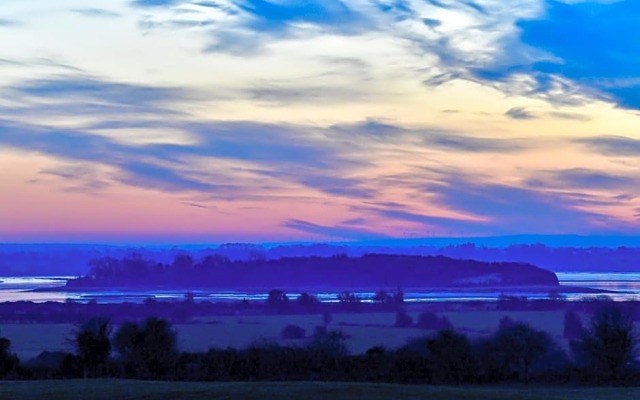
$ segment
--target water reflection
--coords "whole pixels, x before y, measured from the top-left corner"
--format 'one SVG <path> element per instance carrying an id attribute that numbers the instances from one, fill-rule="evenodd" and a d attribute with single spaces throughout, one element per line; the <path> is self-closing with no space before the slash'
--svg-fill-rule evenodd
<path id="1" fill-rule="evenodd" d="M 138 303 L 149 299 L 164 300 L 180 300 L 185 298 L 186 290 L 158 290 L 154 291 L 134 290 L 127 291 L 113 290 L 94 292 L 35 291 L 62 286 L 69 277 L 0 277 L 0 301 L 24 301 L 43 302 L 52 301 L 57 302 L 74 301 L 83 302 L 96 301 L 101 303 L 134 302 Z M 640 299 L 640 273 L 582 273 L 557 273 L 560 283 L 565 286 L 593 288 L 616 291 L 606 295 L 618 301 Z M 410 302 L 476 301 L 491 301 L 496 300 L 505 293 L 499 291 L 489 292 L 459 291 L 449 291 L 443 292 L 407 291 L 405 295 L 405 301 Z M 265 300 L 269 294 L 244 291 L 190 291 L 196 301 L 209 301 L 216 302 Z M 574 301 L 601 297 L 603 294 L 575 292 L 563 295 L 567 300 Z M 337 292 L 321 292 L 316 294 L 321 302 L 337 302 Z M 548 292 L 518 292 L 517 296 L 524 296 L 529 299 L 541 299 L 548 298 Z M 353 293 L 365 301 L 373 297 L 374 292 L 367 291 Z M 299 292 L 291 292 L 289 297 L 296 298 Z"/>

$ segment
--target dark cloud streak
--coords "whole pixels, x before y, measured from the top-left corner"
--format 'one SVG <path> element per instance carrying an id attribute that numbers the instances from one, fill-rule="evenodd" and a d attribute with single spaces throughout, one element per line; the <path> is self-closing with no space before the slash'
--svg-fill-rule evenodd
<path id="1" fill-rule="evenodd" d="M 505 112 L 506 113 L 504 114 L 513 119 L 520 120 L 524 120 L 533 119 L 536 117 L 535 116 L 524 108 L 522 107 L 514 107 L 512 108 Z"/>
<path id="2" fill-rule="evenodd" d="M 22 21 L 14 19 L 4 19 L 0 18 L 0 28 L 15 28 L 20 27 L 24 25 Z"/>
<path id="3" fill-rule="evenodd" d="M 640 155 L 640 140 L 638 140 L 622 136 L 612 136 L 602 136 L 587 138 L 576 139 L 575 142 L 585 145 L 592 150 L 596 152 L 604 155 L 616 157 L 618 156 L 639 157 Z"/>
<path id="4" fill-rule="evenodd" d="M 554 171 L 546 171 L 537 175 L 527 181 L 528 185 L 548 188 L 561 189 L 575 188 L 584 189 L 608 190 L 610 189 L 623 190 L 637 187 L 640 182 L 640 177 L 635 177 L 620 175 L 615 175 L 610 173 L 583 168 L 576 168 Z"/>
<path id="5" fill-rule="evenodd" d="M 331 238 L 343 240 L 362 240 L 381 239 L 388 238 L 388 236 L 368 230 L 341 225 L 335 226 L 328 226 L 316 224 L 307 221 L 296 219 L 290 219 L 282 223 L 282 226 L 288 228 L 307 233 L 318 235 L 322 235 Z"/>
<path id="6" fill-rule="evenodd" d="M 86 17 L 105 18 L 116 18 L 121 17 L 121 14 L 110 10 L 98 8 L 78 8 L 70 10 L 75 13 Z"/>
<path id="7" fill-rule="evenodd" d="M 1 121 L 0 145 L 38 152 L 67 160 L 97 163 L 117 168 L 121 173 L 114 179 L 132 185 L 170 191 L 192 191 L 197 192 L 230 191 L 234 195 L 239 195 L 238 186 L 227 184 L 226 171 L 198 175 L 188 169 L 194 156 L 210 160 L 236 160 L 255 166 L 253 174 L 282 181 L 283 186 L 293 184 L 316 189 L 329 195 L 367 198 L 372 196 L 371 190 L 362 186 L 360 180 L 349 177 L 351 170 L 363 166 L 364 162 L 352 160 L 347 154 L 357 148 L 344 142 L 340 147 L 326 137 L 331 133 L 311 126 L 281 125 L 243 121 L 191 122 L 187 116 L 175 112 L 176 105 L 184 103 L 195 97 L 186 89 L 155 87 L 101 81 L 95 78 L 77 77 L 62 78 L 30 81 L 5 89 L 25 102 L 22 106 L 0 109 L 0 114 L 10 118 L 33 115 L 74 116 L 83 115 L 97 120 L 81 128 L 67 129 L 31 125 L 10 120 Z M 150 130 L 167 128 L 181 132 L 195 140 L 194 144 L 176 144 L 160 143 L 134 144 L 117 140 L 99 133 L 103 130 L 127 132 L 139 128 Z M 244 192 L 262 189 L 255 187 L 244 187 Z M 131 115 L 130 120 L 122 120 L 123 115 Z"/>

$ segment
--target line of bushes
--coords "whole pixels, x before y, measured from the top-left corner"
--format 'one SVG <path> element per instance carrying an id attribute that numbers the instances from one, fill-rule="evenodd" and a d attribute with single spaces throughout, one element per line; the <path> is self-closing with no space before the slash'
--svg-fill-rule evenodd
<path id="1" fill-rule="evenodd" d="M 326 380 L 445 384 L 513 382 L 539 382 L 554 383 L 581 382 L 597 384 L 640 384 L 640 369 L 636 358 L 638 341 L 632 320 L 621 304 L 605 304 L 595 313 L 590 323 L 571 344 L 569 354 L 561 348 L 545 333 L 519 322 L 505 320 L 493 335 L 472 341 L 465 335 L 450 329 L 443 329 L 430 336 L 413 340 L 400 348 L 390 349 L 375 347 L 360 355 L 349 355 L 344 333 L 320 326 L 300 346 L 283 346 L 267 342 L 255 343 L 245 349 L 211 349 L 205 353 L 187 353 L 178 351 L 176 332 L 165 319 L 150 318 L 143 322 L 121 324 L 115 332 L 107 319 L 94 318 L 79 326 L 74 334 L 75 354 L 45 353 L 23 366 L 10 351 L 10 341 L 5 338 L 0 339 L 0 377 L 7 379 L 29 379 L 113 377 L 143 379 L 184 380 Z M 298 338 L 305 334 L 290 327 L 283 334 Z"/>

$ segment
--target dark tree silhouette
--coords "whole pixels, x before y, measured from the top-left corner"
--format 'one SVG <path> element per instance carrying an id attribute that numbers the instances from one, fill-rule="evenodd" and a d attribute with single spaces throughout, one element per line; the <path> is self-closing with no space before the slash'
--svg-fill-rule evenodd
<path id="1" fill-rule="evenodd" d="M 249 287 L 308 287 L 317 285 L 336 287 L 356 287 L 365 288 L 394 286 L 399 287 L 459 287 L 486 286 L 477 278 L 489 275 L 499 277 L 497 285 L 516 286 L 542 285 L 556 288 L 559 284 L 555 274 L 532 265 L 519 263 L 489 263 L 470 260 L 457 260 L 441 256 L 394 255 L 388 254 L 366 254 L 359 257 L 291 257 L 275 258 L 249 255 L 241 260 L 220 259 L 208 256 L 196 261 L 188 254 L 176 254 L 173 263 L 164 263 L 133 253 L 119 259 L 105 258 L 91 262 L 91 270 L 88 276 L 67 281 L 67 286 L 77 288 L 115 286 L 150 287 L 171 287 L 185 289 Z M 405 296 L 399 289 L 395 294 L 381 292 L 377 298 L 381 303 L 400 304 Z"/>
<path id="2" fill-rule="evenodd" d="M 427 339 L 426 344 L 428 352 L 428 358 L 431 369 L 431 378 L 434 383 L 456 383 L 469 382 L 475 371 L 476 364 L 472 352 L 470 343 L 467 337 L 452 330 L 441 330 L 434 337 Z"/>
<path id="3" fill-rule="evenodd" d="M 584 330 L 580 340 L 572 342 L 572 350 L 577 363 L 583 370 L 589 378 L 600 384 L 623 383 L 634 364 L 637 353 L 638 337 L 633 325 L 633 320 L 630 314 L 620 305 L 612 303 L 604 306 L 593 315 L 588 328 Z"/>
<path id="4" fill-rule="evenodd" d="M 413 320 L 411 316 L 407 314 L 405 310 L 400 310 L 396 312 L 396 316 L 394 326 L 397 327 L 404 328 L 409 327 L 413 325 Z"/>
<path id="5" fill-rule="evenodd" d="M 440 317 L 436 314 L 431 312 L 424 312 L 419 315 L 416 323 L 416 327 L 424 329 L 441 330 L 453 329 L 453 326 L 449 320 L 444 316 Z"/>
<path id="6" fill-rule="evenodd" d="M 322 322 L 325 329 L 333 320 L 333 317 L 331 313 L 325 311 L 322 315 Z"/>
<path id="7" fill-rule="evenodd" d="M 114 346 L 125 368 L 126 374 L 142 378 L 155 378 L 170 377 L 178 355 L 176 333 L 172 330 L 168 321 L 156 318 L 149 318 L 143 324 L 127 323 L 121 326 L 114 336 Z"/>
<path id="8" fill-rule="evenodd" d="M 537 330 L 524 323 L 515 322 L 497 331 L 491 338 L 480 341 L 478 358 L 484 367 L 487 378 L 491 381 L 508 379 L 521 379 L 527 382 L 531 376 L 532 367 L 536 364 L 544 364 L 547 358 L 556 357 L 557 350 L 553 342 L 546 332 Z"/>
<path id="9" fill-rule="evenodd" d="M 392 295 L 394 303 L 398 305 L 400 305 L 404 304 L 405 300 L 405 297 L 404 292 L 399 286 L 396 290 L 396 292 Z"/>
<path id="10" fill-rule="evenodd" d="M 179 254 L 175 256 L 171 267 L 183 273 L 188 273 L 192 269 L 194 265 L 194 261 L 191 255 L 187 254 Z"/>
<path id="11" fill-rule="evenodd" d="M 111 331 L 111 325 L 108 319 L 96 317 L 84 322 L 79 327 L 75 333 L 74 338 L 74 342 L 79 360 L 83 370 L 84 377 L 98 377 L 103 375 L 112 348 L 110 339 Z"/>
<path id="12" fill-rule="evenodd" d="M 268 293 L 268 297 L 265 303 L 269 306 L 277 309 L 281 308 L 287 304 L 289 300 L 288 297 L 284 291 L 277 289 L 273 289 Z"/>
<path id="13" fill-rule="evenodd" d="M 285 339 L 301 339 L 305 337 L 305 333 L 306 333 L 305 329 L 301 327 L 296 325 L 291 324 L 284 327 L 281 333 L 282 338 Z"/>
<path id="14" fill-rule="evenodd" d="M 584 328 L 580 319 L 576 312 L 572 310 L 567 310 L 564 315 L 564 324 L 563 335 L 565 339 L 578 339 L 582 334 Z"/>
<path id="15" fill-rule="evenodd" d="M 11 344 L 10 340 L 4 337 L 0 337 L 0 378 L 4 378 L 8 376 L 15 371 L 16 371 L 19 366 L 19 360 L 14 353 L 13 355 L 10 350 Z"/>
<path id="16" fill-rule="evenodd" d="M 498 330 L 502 330 L 510 328 L 514 326 L 515 325 L 515 321 L 513 321 L 513 319 L 507 316 L 501 318 L 499 322 Z"/>
<path id="17" fill-rule="evenodd" d="M 338 301 L 343 304 L 351 304 L 360 303 L 361 301 L 354 293 L 348 292 L 343 292 L 338 294 Z"/>
<path id="18" fill-rule="evenodd" d="M 372 298 L 373 303 L 385 304 L 389 304 L 393 303 L 394 300 L 392 296 L 384 290 L 380 290 L 376 292 Z"/>
<path id="19" fill-rule="evenodd" d="M 297 304 L 304 308 L 308 310 L 311 310 L 317 307 L 320 303 L 317 297 L 309 294 L 305 292 L 303 292 L 296 299 L 296 304 Z"/>
<path id="20" fill-rule="evenodd" d="M 346 343 L 347 336 L 342 331 L 336 330 L 326 330 L 323 326 L 318 326 L 315 331 L 311 340 L 308 346 L 309 349 L 315 352 L 320 353 L 324 356 L 333 357 L 343 357 L 349 353 Z"/>

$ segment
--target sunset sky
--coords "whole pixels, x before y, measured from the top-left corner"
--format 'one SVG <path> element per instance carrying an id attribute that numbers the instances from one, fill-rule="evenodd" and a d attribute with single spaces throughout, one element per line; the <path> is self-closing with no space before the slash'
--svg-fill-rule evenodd
<path id="1" fill-rule="evenodd" d="M 1 0 L 0 13 L 0 241 L 161 242 L 293 241 L 524 234 L 640 235 L 640 2 L 636 0 L 565 1 L 517 0 L 321 0 L 299 1 L 277 0 Z"/>

